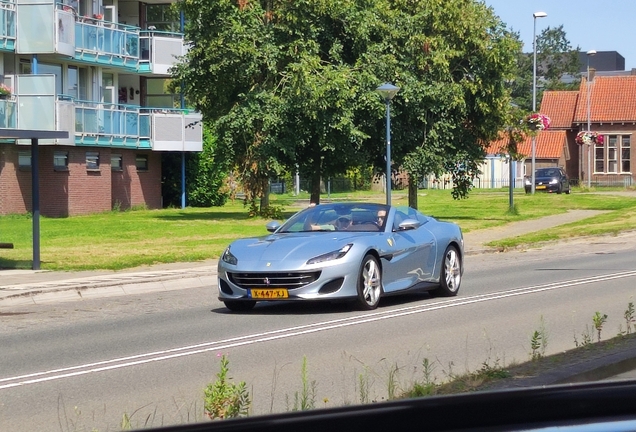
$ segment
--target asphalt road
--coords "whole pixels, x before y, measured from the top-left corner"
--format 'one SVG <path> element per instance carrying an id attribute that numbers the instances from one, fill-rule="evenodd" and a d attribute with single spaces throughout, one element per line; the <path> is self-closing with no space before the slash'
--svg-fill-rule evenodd
<path id="1" fill-rule="evenodd" d="M 376 312 L 357 312 L 338 305 L 282 304 L 260 305 L 250 314 L 230 314 L 217 299 L 213 289 L 199 288 L 62 303 L 13 307 L 10 319 L 2 319 L 0 337 L 0 430 L 76 431 L 83 430 L 118 430 L 124 413 L 131 415 L 133 426 L 158 426 L 202 419 L 202 390 L 217 374 L 220 354 L 228 354 L 232 378 L 246 381 L 254 399 L 253 415 L 290 410 L 302 388 L 301 365 L 306 357 L 309 383 L 314 382 L 316 407 L 332 406 L 387 399 L 389 392 L 423 378 L 422 362 L 426 357 L 433 366 L 430 374 L 440 380 L 488 365 L 504 365 L 529 359 L 531 334 L 543 324 L 548 336 L 548 354 L 569 349 L 588 332 L 595 336 L 591 318 L 597 311 L 608 315 L 602 337 L 612 337 L 618 332 L 628 302 L 633 300 L 636 277 L 636 244 L 630 240 L 600 239 L 569 243 L 539 250 L 468 256 L 460 296 L 450 299 L 432 298 L 425 294 L 385 299 Z"/>

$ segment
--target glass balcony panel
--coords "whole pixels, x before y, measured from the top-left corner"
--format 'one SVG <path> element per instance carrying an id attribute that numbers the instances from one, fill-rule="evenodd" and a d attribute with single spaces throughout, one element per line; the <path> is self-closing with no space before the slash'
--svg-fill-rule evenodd
<path id="1" fill-rule="evenodd" d="M 54 96 L 56 91 L 56 76 L 51 74 L 52 75 L 17 75 L 17 81 L 18 91 L 20 96 L 27 95 L 38 95 Z"/>
<path id="2" fill-rule="evenodd" d="M 151 129 L 150 122 L 150 114 L 145 113 L 147 114 L 140 114 L 139 122 L 140 120 L 139 132 L 140 138 L 150 138 L 151 134 L 150 129 Z"/>
<path id="3" fill-rule="evenodd" d="M 50 2 L 45 4 L 18 4 L 16 42 L 16 52 L 19 54 L 36 54 L 53 53 L 55 49 L 55 22 L 52 18 L 54 11 L 54 4 Z M 42 1 L 35 1 L 31 3 L 42 3 Z"/>
<path id="4" fill-rule="evenodd" d="M 14 129 L 17 127 L 16 110 L 16 101 L 6 99 L 2 99 L 0 102 L 0 128 L 5 128 Z"/>
<path id="5" fill-rule="evenodd" d="M 134 27 L 90 19 L 83 20 L 75 23 L 76 34 L 76 38 L 75 42 L 78 49 L 100 54 L 121 57 L 138 57 L 138 28 Z"/>
<path id="6" fill-rule="evenodd" d="M 15 40 L 16 34 L 16 19 L 15 4 L 7 2 L 2 1 L 4 2 L 0 2 L 0 38 Z"/>
<path id="7" fill-rule="evenodd" d="M 55 130 L 55 108 L 56 98 L 55 83 L 56 77 L 53 75 L 16 75 L 16 92 L 19 102 L 18 127 L 24 129 Z"/>
<path id="8" fill-rule="evenodd" d="M 139 129 L 138 124 L 139 114 L 138 112 L 132 113 L 134 112 L 126 112 L 125 117 L 125 135 L 135 136 L 139 136 Z"/>
<path id="9" fill-rule="evenodd" d="M 100 141 L 105 137 L 111 140 L 139 140 L 140 108 L 127 105 L 105 104 L 87 101 L 76 101 L 76 123 L 75 132 L 83 137 L 99 137 Z"/>

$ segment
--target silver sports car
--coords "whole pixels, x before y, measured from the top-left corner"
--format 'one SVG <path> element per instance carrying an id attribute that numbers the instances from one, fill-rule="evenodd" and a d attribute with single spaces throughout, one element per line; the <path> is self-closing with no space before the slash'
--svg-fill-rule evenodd
<path id="1" fill-rule="evenodd" d="M 440 221 L 407 207 L 396 207 L 370 203 L 334 203 L 312 206 L 297 213 L 282 224 L 275 222 L 267 223 L 268 236 L 235 240 L 223 253 L 218 266 L 219 299 L 232 311 L 243 311 L 252 309 L 257 301 L 288 301 L 299 300 L 352 301 L 361 309 L 368 310 L 376 308 L 381 297 L 416 290 L 431 290 L 435 295 L 452 296 L 458 294 L 463 270 L 463 238 L 461 230 L 456 224 Z"/>

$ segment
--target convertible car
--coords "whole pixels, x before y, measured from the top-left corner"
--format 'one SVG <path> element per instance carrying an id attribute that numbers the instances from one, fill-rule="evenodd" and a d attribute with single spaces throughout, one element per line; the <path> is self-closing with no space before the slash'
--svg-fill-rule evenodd
<path id="1" fill-rule="evenodd" d="M 396 207 L 370 203 L 332 203 L 312 206 L 297 213 L 283 223 L 273 222 L 267 223 L 268 236 L 242 239 L 233 242 L 223 253 L 218 263 L 218 279 L 219 299 L 232 311 L 249 311 L 258 301 L 352 301 L 359 309 L 368 310 L 376 308 L 381 297 L 416 290 L 428 290 L 440 296 L 454 296 L 458 293 L 462 276 L 464 247 L 461 229 L 455 223 L 443 222 L 407 207 Z"/>

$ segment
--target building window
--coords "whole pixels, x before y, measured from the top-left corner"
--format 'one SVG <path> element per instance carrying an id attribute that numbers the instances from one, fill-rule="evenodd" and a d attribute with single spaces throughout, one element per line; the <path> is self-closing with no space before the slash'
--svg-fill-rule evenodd
<path id="1" fill-rule="evenodd" d="M 594 168 L 594 172 L 599 173 L 603 173 L 605 170 L 605 166 L 604 147 L 601 145 L 595 145 L 594 148 L 594 155 L 595 159 Z"/>
<path id="2" fill-rule="evenodd" d="M 617 136 L 613 136 L 608 140 L 607 153 L 607 173 L 617 173 L 617 147 L 618 141 Z"/>
<path id="3" fill-rule="evenodd" d="M 157 30 L 155 31 L 172 32 L 179 32 L 181 27 L 180 22 L 179 12 L 170 5 L 172 4 L 149 4 L 145 6 L 146 8 L 146 20 L 147 28 Z"/>
<path id="4" fill-rule="evenodd" d="M 89 170 L 99 170 L 99 166 L 100 162 L 99 157 L 99 152 L 86 152 L 86 169 Z"/>
<path id="5" fill-rule="evenodd" d="M 631 156 L 631 135 L 607 135 L 605 140 L 606 145 L 594 145 L 594 171 L 597 173 L 631 173 L 631 164 L 630 160 Z"/>
<path id="6" fill-rule="evenodd" d="M 67 171 L 68 169 L 68 152 L 65 152 L 58 151 L 54 152 L 54 169 L 58 171 Z"/>
<path id="7" fill-rule="evenodd" d="M 114 171 L 123 171 L 123 167 L 122 156 L 121 154 L 111 154 L 111 170 Z"/>
<path id="8" fill-rule="evenodd" d="M 18 165 L 19 169 L 27 169 L 31 168 L 31 152 L 29 151 L 20 151 L 18 155 Z"/>
<path id="9" fill-rule="evenodd" d="M 136 158 L 136 165 L 137 171 L 148 171 L 148 155 L 137 155 Z"/>
<path id="10" fill-rule="evenodd" d="M 631 166 L 630 162 L 631 154 L 630 155 L 631 137 L 628 135 L 622 137 L 621 156 L 621 172 L 627 173 L 631 173 Z"/>

